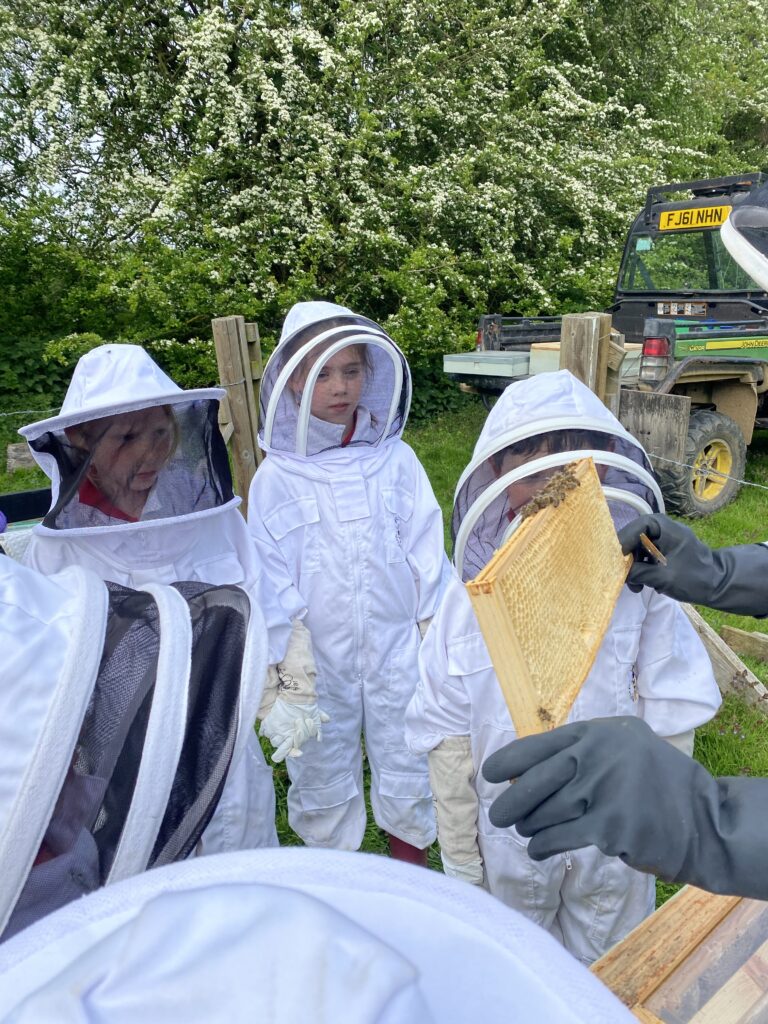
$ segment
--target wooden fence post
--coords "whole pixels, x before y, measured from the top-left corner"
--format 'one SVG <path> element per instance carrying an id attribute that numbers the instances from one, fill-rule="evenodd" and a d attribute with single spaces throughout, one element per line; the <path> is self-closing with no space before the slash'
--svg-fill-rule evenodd
<path id="1" fill-rule="evenodd" d="M 597 394 L 601 400 L 605 400 L 611 338 L 611 317 L 609 313 L 590 313 L 566 314 L 562 319 L 559 368 L 568 370 Z"/>
<path id="2" fill-rule="evenodd" d="M 604 403 L 614 416 L 619 417 L 620 403 L 620 393 L 621 369 L 625 356 L 625 336 L 611 327 L 609 337 L 607 363 L 606 385 L 604 399 Z"/>
<path id="3" fill-rule="evenodd" d="M 254 380 L 261 380 L 261 357 L 257 324 L 247 324 L 241 315 L 213 319 L 212 327 L 220 380 L 228 394 L 220 409 L 220 421 L 225 439 L 230 442 L 236 490 L 242 499 L 241 511 L 246 515 L 248 488 L 261 458 L 257 436 L 258 426 L 257 385 L 254 389 Z"/>

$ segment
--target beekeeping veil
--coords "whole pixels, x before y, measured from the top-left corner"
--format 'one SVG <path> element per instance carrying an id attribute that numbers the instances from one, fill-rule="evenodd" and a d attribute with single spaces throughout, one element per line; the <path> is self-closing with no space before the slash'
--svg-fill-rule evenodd
<path id="1" fill-rule="evenodd" d="M 218 403 L 224 392 L 217 388 L 182 391 L 139 346 L 110 344 L 93 349 L 78 361 L 59 415 L 21 428 L 37 461 L 52 481 L 52 505 L 39 531 L 115 530 L 174 518 L 210 514 L 239 500 L 233 497 L 225 446 L 217 424 Z"/>
<path id="2" fill-rule="evenodd" d="M 750 193 L 737 205 L 732 208 L 728 218 L 720 229 L 722 241 L 730 254 L 746 273 L 764 290 L 768 291 L 768 181 Z"/>
<path id="3" fill-rule="evenodd" d="M 260 419 L 260 442 L 265 451 L 304 457 L 333 452 L 342 448 L 361 451 L 375 449 L 401 434 L 407 418 L 411 395 L 410 371 L 404 356 L 392 339 L 376 324 L 344 307 L 326 302 L 302 302 L 293 306 L 285 320 L 279 343 L 266 365 L 261 390 Z M 353 346 L 361 353 L 364 377 L 352 436 L 347 439 L 345 425 L 326 422 L 311 414 L 313 394 L 317 380 L 327 363 L 339 353 Z"/>
<path id="4" fill-rule="evenodd" d="M 617 529 L 641 513 L 663 511 L 663 500 L 645 451 L 591 391 L 566 370 L 540 374 L 508 386 L 488 416 L 470 461 L 456 487 L 452 520 L 455 566 L 464 581 L 474 578 L 520 522 L 519 512 L 525 503 L 544 486 L 550 477 L 568 463 L 588 456 L 594 460 Z"/>
<path id="5" fill-rule="evenodd" d="M 609 990 L 549 934 L 481 889 L 389 858 L 332 850 L 283 847 L 199 858 L 143 874 L 73 903 L 5 944 L 6 970 L 0 969 L 0 1017 L 9 1024 L 49 1021 L 128 1023 L 144 1019 L 206 1024 L 211 1021 L 267 1021 L 271 1024 L 462 1024 L 473 1020 L 513 1021 L 519 1024 L 629 1024 L 634 1018 Z"/>
<path id="6" fill-rule="evenodd" d="M 110 584 L 75 566 L 48 578 L 7 558 L 0 558 L 0 646 L 4 660 L 0 707 L 0 934 L 4 939 L 65 903 L 104 884 L 188 856 L 214 812 L 231 764 L 239 757 L 253 726 L 266 667 L 266 631 L 259 611 L 239 588 L 183 583 L 170 587 L 149 584 L 142 592 Z"/>

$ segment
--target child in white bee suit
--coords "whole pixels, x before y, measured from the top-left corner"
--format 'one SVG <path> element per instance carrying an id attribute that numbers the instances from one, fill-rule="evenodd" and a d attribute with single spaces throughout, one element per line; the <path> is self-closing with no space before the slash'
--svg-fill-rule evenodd
<path id="1" fill-rule="evenodd" d="M 345 308 L 326 302 L 304 302 L 289 310 L 279 344 L 266 366 L 261 391 L 261 444 L 268 455 L 253 479 L 249 495 L 249 522 L 265 572 L 291 615 L 305 614 L 316 661 L 318 702 L 331 715 L 321 745 L 309 740 L 300 759 L 287 763 L 291 783 L 288 795 L 289 822 L 307 845 L 356 850 L 366 829 L 361 732 L 371 772 L 371 802 L 375 820 L 390 836 L 391 855 L 423 864 L 436 834 L 426 757 L 408 752 L 404 738 L 404 711 L 416 685 L 420 631 L 437 610 L 445 568 L 441 513 L 425 473 L 410 447 L 401 440 L 410 402 L 410 374 L 403 354 L 379 326 Z"/>
<path id="2" fill-rule="evenodd" d="M 21 428 L 35 457 L 52 482 L 52 506 L 42 523 L 35 527 L 22 561 L 48 575 L 75 564 L 89 569 L 104 579 L 133 588 L 184 581 L 238 585 L 249 591 L 261 608 L 269 630 L 270 666 L 260 713 L 262 728 L 276 746 L 275 758 L 298 754 L 302 741 L 319 733 L 321 718 L 314 696 L 314 670 L 304 628 L 299 621 L 292 624 L 263 575 L 232 485 L 226 449 L 216 420 L 223 389 L 181 390 L 138 345 L 101 345 L 78 361 L 59 415 Z M 230 773 L 217 812 L 201 840 L 198 853 L 277 844 L 272 776 L 250 722 L 241 723 L 250 734 L 239 764 Z M 282 662 L 283 683 L 274 667 Z"/>
<path id="3" fill-rule="evenodd" d="M 4 659 L 3 685 L 0 689 L 0 839 L 0 941 L 4 941 L 59 908 L 100 887 L 190 856 L 215 813 L 229 774 L 240 762 L 249 737 L 240 722 L 253 720 L 259 705 L 267 663 L 267 630 L 257 601 L 241 588 L 182 581 L 171 586 L 151 582 L 135 590 L 111 583 L 76 565 L 46 576 L 7 557 L 0 557 L 0 646 Z"/>
<path id="4" fill-rule="evenodd" d="M 420 682 L 406 715 L 407 739 L 413 752 L 428 753 L 444 871 L 481 886 L 546 928 L 583 962 L 590 964 L 637 925 L 654 908 L 654 879 L 590 847 L 537 863 L 527 856 L 526 841 L 512 829 L 496 829 L 489 820 L 489 806 L 504 786 L 487 784 L 480 771 L 484 760 L 516 735 L 464 584 L 475 577 L 515 527 L 519 511 L 562 465 L 586 456 L 593 457 L 617 529 L 641 513 L 662 509 L 662 498 L 645 452 L 595 395 L 568 372 L 545 373 L 509 386 L 489 415 L 470 462 L 457 485 L 452 522 L 455 573 L 420 651 Z M 648 589 L 636 594 L 624 586 L 592 668 L 571 710 L 569 721 L 620 715 L 640 715 L 657 733 L 691 754 L 694 729 L 714 716 L 721 699 L 706 651 L 679 604 Z"/>

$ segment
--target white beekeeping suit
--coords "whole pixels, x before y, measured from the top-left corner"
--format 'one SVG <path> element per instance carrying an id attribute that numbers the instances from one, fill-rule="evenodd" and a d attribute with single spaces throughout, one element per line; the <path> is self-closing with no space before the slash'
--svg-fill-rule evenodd
<path id="1" fill-rule="evenodd" d="M 513 529 L 520 509 L 559 467 L 580 457 L 593 457 L 617 529 L 641 513 L 662 509 L 662 499 L 644 451 L 589 389 L 565 371 L 543 374 L 509 386 L 489 415 L 471 461 L 457 485 L 452 522 L 455 574 L 420 653 L 420 682 L 406 715 L 407 738 L 414 752 L 429 752 L 430 772 L 438 808 L 438 834 L 446 873 L 486 886 L 494 894 L 552 932 L 576 957 L 591 963 L 654 909 L 654 880 L 591 847 L 536 863 L 527 856 L 526 841 L 512 829 L 497 829 L 490 824 L 489 807 L 503 787 L 485 782 L 480 769 L 485 759 L 516 735 L 463 581 L 474 578 Z M 706 652 L 679 604 L 648 589 L 636 594 L 624 587 L 591 670 L 569 715 L 569 721 L 618 715 L 642 716 L 657 733 L 691 753 L 694 728 L 712 718 L 721 700 Z"/>
<path id="2" fill-rule="evenodd" d="M 261 608 L 269 629 L 271 665 L 285 658 L 292 629 L 288 618 L 264 580 L 233 489 L 226 450 L 216 419 L 223 389 L 181 390 L 141 348 L 133 345 L 105 345 L 88 352 L 77 364 L 59 415 L 22 428 L 37 461 L 51 479 L 53 505 L 41 524 L 35 527 L 22 561 L 48 575 L 76 563 L 109 580 L 135 589 L 151 582 L 168 584 L 180 580 L 237 585 L 248 589 Z M 231 773 L 218 811 L 200 845 L 200 853 L 277 843 L 274 821 L 275 800 L 271 773 L 250 723 L 242 724 L 250 733 L 240 766 Z M 274 702 L 276 694 L 271 687 L 266 703 Z"/>
<path id="3" fill-rule="evenodd" d="M 469 890 L 441 874 L 358 853 L 299 848 L 251 851 L 201 859 L 154 870 L 89 896 L 59 911 L 6 944 L 0 970 L 0 1016 L 6 1024 L 39 1024 L 45 1020 L 133 1024 L 140 1020 L 206 1024 L 213 1021 L 306 1024 L 465 1024 L 471 1020 L 532 1024 L 629 1024 L 636 1019 L 602 983 L 537 927 L 480 890 Z"/>
<path id="4" fill-rule="evenodd" d="M 304 615 L 316 658 L 318 702 L 332 717 L 320 743 L 307 742 L 301 759 L 288 764 L 291 782 L 288 798 L 290 823 L 308 845 L 358 849 L 365 829 L 361 743 L 361 731 L 371 769 L 371 801 L 375 819 L 395 840 L 421 851 L 434 840 L 434 820 L 425 757 L 408 753 L 403 736 L 403 712 L 416 684 L 420 626 L 436 613 L 446 563 L 440 511 L 423 468 L 401 437 L 410 402 L 410 374 L 404 355 L 378 325 L 343 308 L 323 301 L 296 304 L 286 318 L 280 341 L 265 370 L 261 392 L 261 444 L 268 455 L 252 482 L 249 498 L 249 522 L 265 572 L 291 615 Z M 315 411 L 319 400 L 327 402 L 319 415 Z"/>
<path id="5" fill-rule="evenodd" d="M 239 763 L 249 738 L 241 723 L 252 719 L 259 704 L 267 657 L 266 627 L 257 603 L 241 588 L 194 583 L 149 584 L 137 591 L 107 582 L 75 565 L 47 577 L 6 557 L 0 558 L 0 646 L 5 664 L 0 694 L 0 869 L 4 881 L 0 895 L 0 939 L 7 939 L 62 906 L 99 887 L 189 856 L 213 816 L 232 766 Z"/>

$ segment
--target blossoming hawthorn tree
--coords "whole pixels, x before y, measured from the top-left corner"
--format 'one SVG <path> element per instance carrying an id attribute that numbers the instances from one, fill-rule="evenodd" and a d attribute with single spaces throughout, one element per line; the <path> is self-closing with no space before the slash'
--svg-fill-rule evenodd
<path id="1" fill-rule="evenodd" d="M 24 280 L 29 250 L 44 247 L 58 299 L 53 309 L 45 270 L 37 279 L 48 333 L 94 330 L 132 340 L 199 333 L 209 316 L 243 311 L 274 331 L 288 304 L 301 297 L 321 296 L 341 301 L 384 321 L 417 363 L 458 344 L 481 311 L 553 312 L 602 305 L 608 300 L 624 232 L 648 185 L 659 180 L 738 170 L 758 152 L 751 135 L 768 125 L 767 20 L 760 0 L 748 0 L 727 27 L 720 18 L 718 46 L 699 27 L 718 10 L 713 0 L 643 1 L 630 5 L 607 0 L 301 0 L 0 0 L 0 44 L 7 60 L 0 76 L 0 239 L 17 258 L 8 271 L 28 301 L 36 285 Z M 733 53 L 750 54 L 750 72 L 734 66 Z"/>

